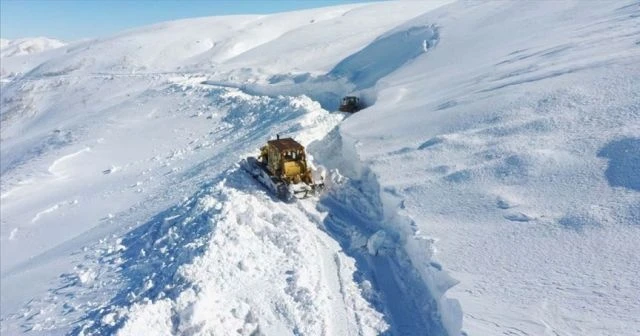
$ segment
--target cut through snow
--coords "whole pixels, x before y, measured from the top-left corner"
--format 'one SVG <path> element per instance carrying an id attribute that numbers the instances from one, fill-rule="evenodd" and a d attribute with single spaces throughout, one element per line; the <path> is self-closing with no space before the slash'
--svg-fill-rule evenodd
<path id="1" fill-rule="evenodd" d="M 388 75 L 416 57 L 436 46 L 439 40 L 439 29 L 434 24 L 397 29 L 382 36 L 358 52 L 348 57 L 336 65 L 328 74 L 331 77 L 345 78 L 355 85 L 355 89 L 360 90 L 372 87 L 382 78 Z"/>

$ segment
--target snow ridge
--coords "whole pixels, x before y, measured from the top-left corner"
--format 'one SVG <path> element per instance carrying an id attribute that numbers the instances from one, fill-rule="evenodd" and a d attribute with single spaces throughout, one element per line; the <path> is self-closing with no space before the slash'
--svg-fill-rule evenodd
<path id="1" fill-rule="evenodd" d="M 340 99 L 347 94 L 354 94 L 360 96 L 365 105 L 374 105 L 378 88 L 374 88 L 380 79 L 392 73 L 412 60 L 436 47 L 440 38 L 438 26 L 425 20 L 411 20 L 409 24 L 405 23 L 380 36 L 362 49 L 344 58 L 330 70 L 322 74 L 314 74 L 307 72 L 286 73 L 272 75 L 260 82 L 246 80 L 247 74 L 242 71 L 233 71 L 228 76 L 231 80 L 205 80 L 204 84 L 226 87 L 237 88 L 248 94 L 273 96 L 284 95 L 292 96 L 301 95 L 306 95 L 319 103 L 325 110 L 332 111 L 337 110 Z"/>

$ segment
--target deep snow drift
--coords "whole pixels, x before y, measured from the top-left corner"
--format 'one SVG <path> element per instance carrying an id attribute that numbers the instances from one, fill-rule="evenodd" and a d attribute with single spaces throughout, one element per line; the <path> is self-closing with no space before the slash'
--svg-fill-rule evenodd
<path id="1" fill-rule="evenodd" d="M 376 174 L 385 198 L 415 223 L 416 229 L 436 240 L 436 260 L 460 282 L 448 295 L 460 300 L 464 313 L 464 329 L 475 335 L 518 334 L 541 335 L 635 335 L 640 333 L 640 303 L 638 293 L 640 262 L 640 229 L 638 181 L 640 174 L 640 5 L 633 3 L 554 2 L 494 3 L 472 6 L 460 2 L 411 21 L 407 25 L 436 22 L 440 27 L 440 41 L 434 50 L 383 79 L 377 86 L 378 100 L 372 108 L 345 121 L 341 126 L 343 141 L 353 146 L 362 162 Z"/>
<path id="2" fill-rule="evenodd" d="M 638 289 L 640 222 L 640 8 L 637 2 L 503 2 L 477 3 L 443 1 L 358 4 L 279 14 L 205 18 L 169 22 L 124 32 L 113 37 L 76 43 L 31 55 L 2 58 L 1 137 L 1 330 L 3 334 L 156 334 L 437 335 L 636 335 L 640 333 Z M 328 191 L 321 197 L 288 204 L 275 199 L 238 167 L 238 162 L 276 134 L 291 135 L 306 145 L 316 166 L 326 168 Z M 351 116 L 334 111 L 341 95 L 359 94 L 370 107 Z"/>

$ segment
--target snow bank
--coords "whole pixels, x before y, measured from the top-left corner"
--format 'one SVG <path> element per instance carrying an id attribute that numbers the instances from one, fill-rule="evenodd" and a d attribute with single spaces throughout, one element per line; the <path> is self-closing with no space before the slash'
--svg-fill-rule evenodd
<path id="1" fill-rule="evenodd" d="M 459 281 L 446 295 L 459 301 L 464 315 L 464 331 L 470 334 L 492 335 L 512 332 L 537 335 L 550 333 L 596 335 L 604 334 L 633 335 L 638 331 L 638 305 L 633 299 L 635 274 L 640 266 L 632 256 L 640 252 L 632 241 L 639 238 L 636 204 L 640 201 L 636 186 L 636 138 L 640 131 L 638 69 L 640 50 L 637 46 L 638 6 L 634 3 L 588 3 L 567 1 L 472 5 L 457 2 L 415 19 L 439 26 L 439 41 L 437 46 L 379 81 L 376 104 L 342 123 L 339 134 L 355 146 L 349 151 L 375 174 L 385 207 L 397 210 L 405 219 L 398 222 L 404 232 L 428 235 L 425 243 L 407 241 L 407 253 L 419 266 L 425 254 Z M 439 307 L 446 324 L 449 307 Z M 426 245 L 437 248 L 425 253 Z M 444 279 L 443 289 L 452 283 Z"/>
<path id="2" fill-rule="evenodd" d="M 340 181 L 332 184 L 329 198 L 322 202 L 329 212 L 336 216 L 340 213 L 343 221 L 351 225 L 347 228 L 328 222 L 329 231 L 340 241 L 348 241 L 347 245 L 353 248 L 353 242 L 358 240 L 359 235 L 367 237 L 365 241 L 366 252 L 374 258 L 370 266 L 374 277 L 381 277 L 380 272 L 389 271 L 376 265 L 375 258 L 385 254 L 402 268 L 394 271 L 415 275 L 399 283 L 380 281 L 377 289 L 384 296 L 399 296 L 392 287 L 403 287 L 424 288 L 426 292 L 411 298 L 388 297 L 385 299 L 412 302 L 414 310 L 411 314 L 405 311 L 391 311 L 392 319 L 413 319 L 410 325 L 396 321 L 391 326 L 403 325 L 403 329 L 398 329 L 394 331 L 401 334 L 413 333 L 424 328 L 435 331 L 440 330 L 449 335 L 459 335 L 462 325 L 462 311 L 458 300 L 446 298 L 445 293 L 458 282 L 431 259 L 435 251 L 434 240 L 421 234 L 415 222 L 403 212 L 403 205 L 394 189 L 381 187 L 375 174 L 366 167 L 360 160 L 358 152 L 359 142 L 345 137 L 336 130 L 320 142 L 313 143 L 310 147 L 311 152 L 328 168 L 341 176 Z M 387 302 L 388 308 L 400 302 Z M 399 316 L 401 314 L 418 315 L 413 317 Z M 437 317 L 429 316 L 437 311 Z"/>

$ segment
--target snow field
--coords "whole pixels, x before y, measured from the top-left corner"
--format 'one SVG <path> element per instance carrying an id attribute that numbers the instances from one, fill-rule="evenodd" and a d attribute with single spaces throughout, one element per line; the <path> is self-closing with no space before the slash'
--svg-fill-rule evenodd
<path id="1" fill-rule="evenodd" d="M 640 8 L 634 3 L 560 1 L 519 3 L 405 2 L 352 5 L 277 15 L 206 18 L 164 23 L 32 55 L 3 58 L 1 142 L 2 248 L 2 332 L 12 334 L 140 334 L 151 330 L 158 334 L 251 334 L 550 335 L 634 335 L 640 333 L 637 295 L 639 198 L 638 34 Z M 326 171 L 328 192 L 320 198 L 285 205 L 266 193 L 262 187 L 237 168 L 237 163 L 277 134 L 294 137 L 306 145 L 316 166 Z M 341 95 L 360 95 L 369 107 L 358 114 L 331 113 Z"/>
<path id="2" fill-rule="evenodd" d="M 364 114 L 349 118 L 341 126 L 341 134 L 356 143 L 359 157 L 378 178 L 380 189 L 405 207 L 401 212 L 416 222 L 416 229 L 436 238 L 434 259 L 460 281 L 447 295 L 460 301 L 464 314 L 464 330 L 470 334 L 494 334 L 551 335 L 556 334 L 633 335 L 638 332 L 636 289 L 637 248 L 631 241 L 638 239 L 636 149 L 640 125 L 638 117 L 638 62 L 640 50 L 635 46 L 638 8 L 633 4 L 600 4 L 590 7 L 574 1 L 506 6 L 498 5 L 478 6 L 452 5 L 427 14 L 418 20 L 440 20 L 440 41 L 435 49 L 385 78 L 375 105 Z"/>

